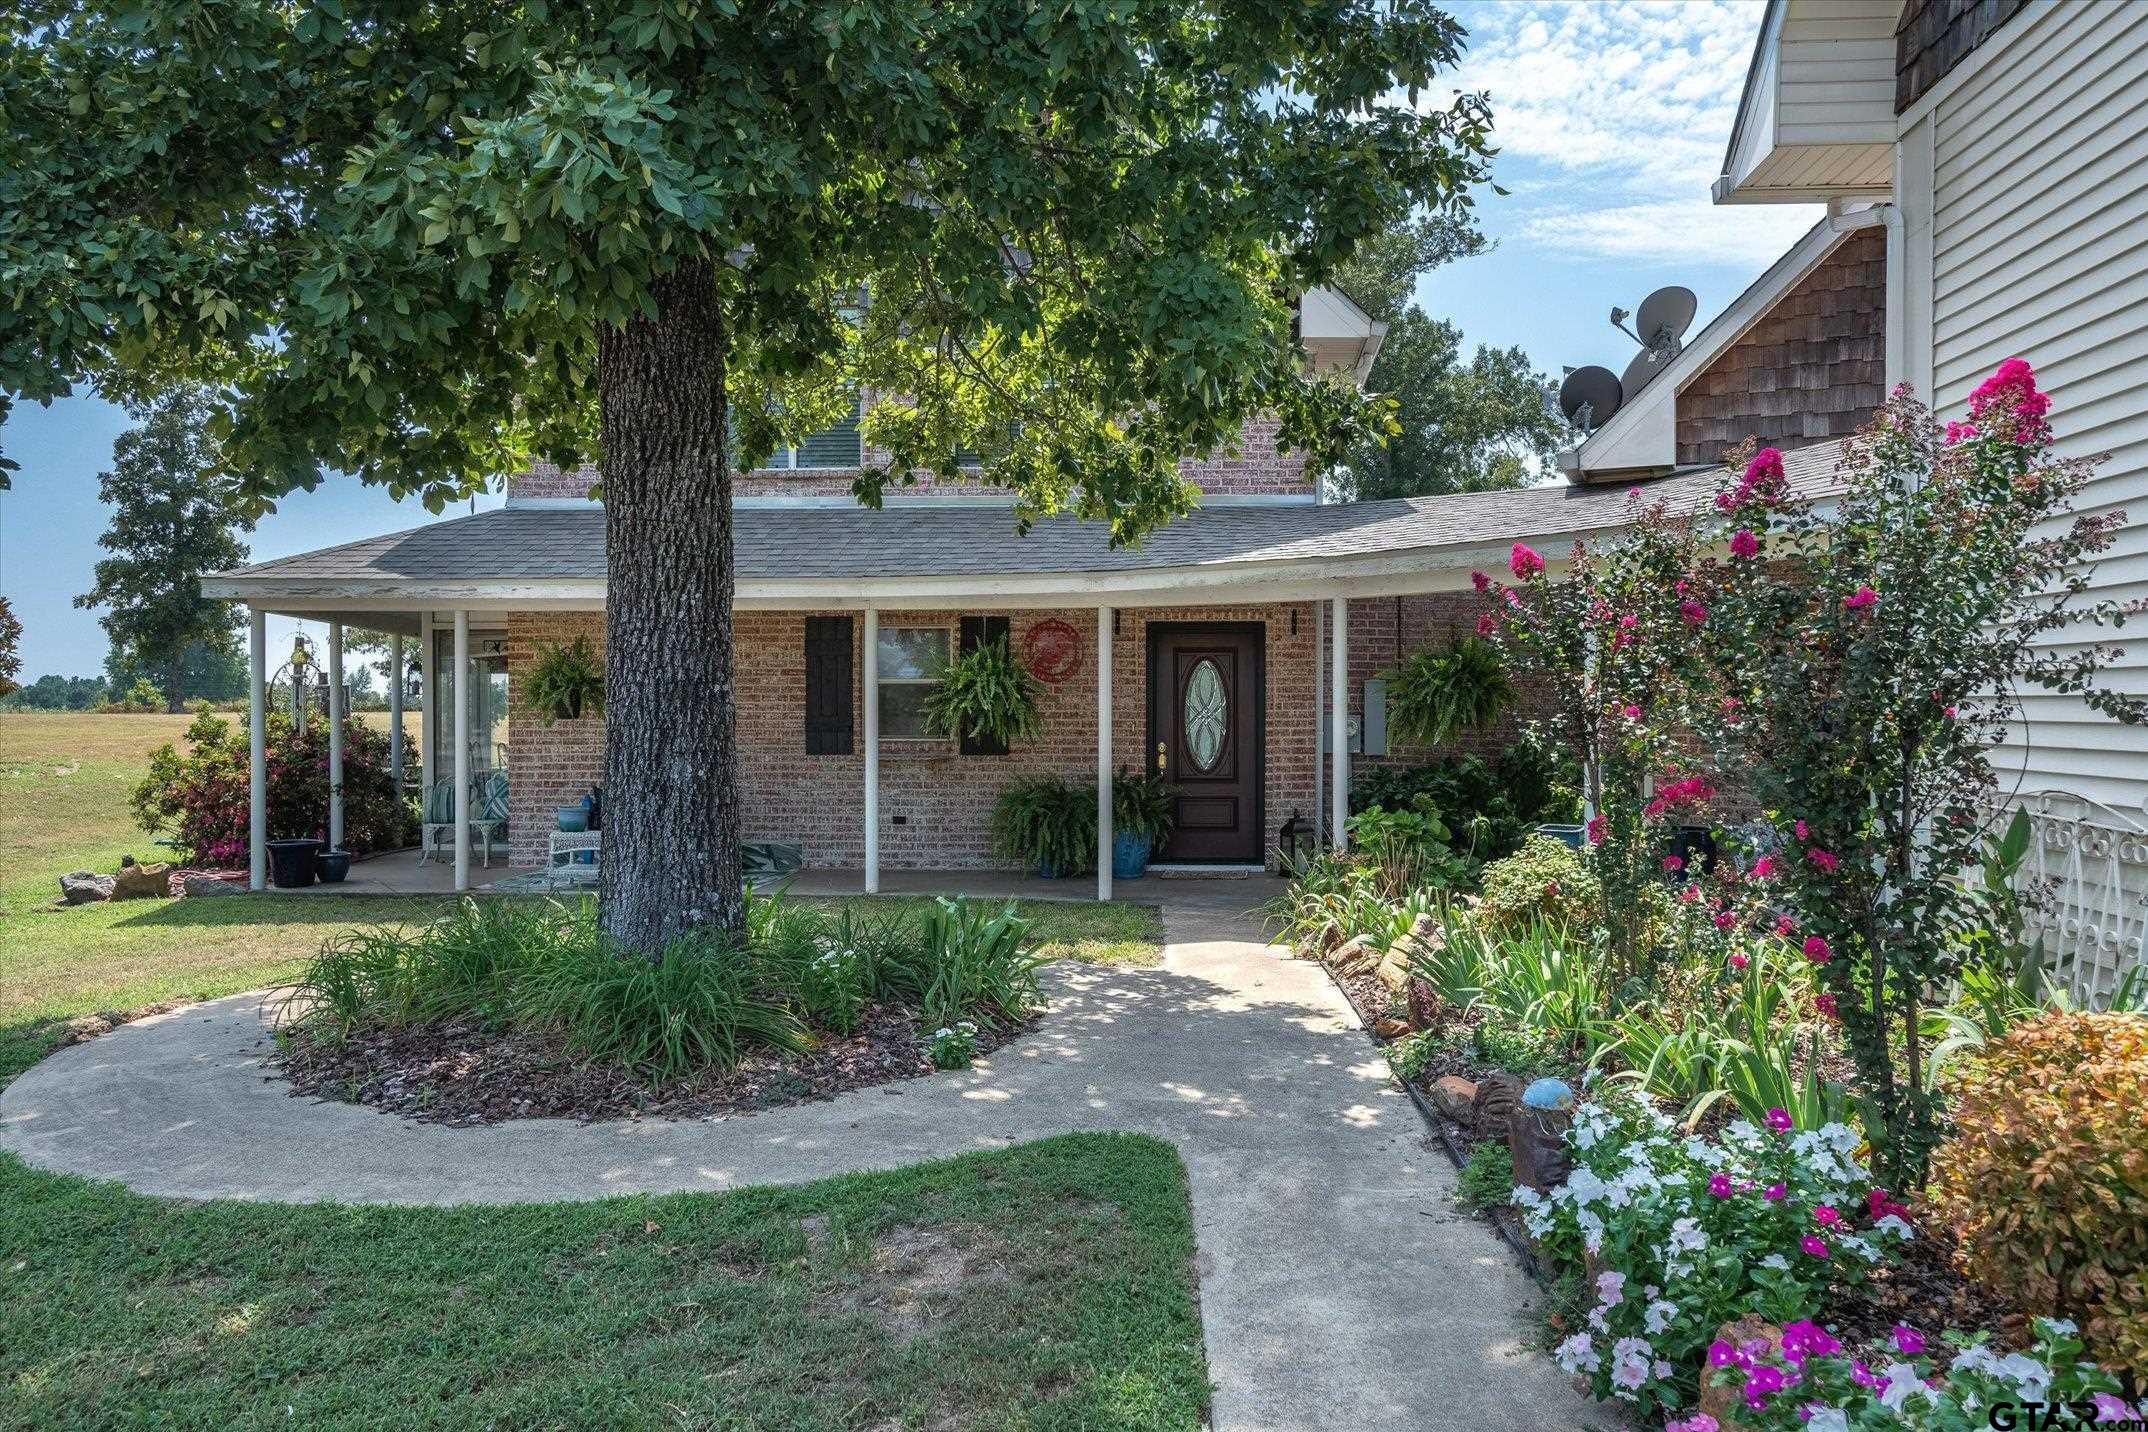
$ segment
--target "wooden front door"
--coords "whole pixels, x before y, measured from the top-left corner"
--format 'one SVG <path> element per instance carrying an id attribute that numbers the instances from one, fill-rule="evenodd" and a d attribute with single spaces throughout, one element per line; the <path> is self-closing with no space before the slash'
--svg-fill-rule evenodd
<path id="1" fill-rule="evenodd" d="M 1148 742 L 1145 754 L 1150 766 L 1178 789 L 1175 832 L 1157 858 L 1180 863 L 1261 863 L 1264 857 L 1264 625 L 1259 623 L 1202 624 L 1152 623 L 1148 628 Z"/>

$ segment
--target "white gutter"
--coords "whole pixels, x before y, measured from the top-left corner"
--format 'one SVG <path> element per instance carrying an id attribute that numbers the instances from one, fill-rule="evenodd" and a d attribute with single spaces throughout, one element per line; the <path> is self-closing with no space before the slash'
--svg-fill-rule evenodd
<path id="1" fill-rule="evenodd" d="M 1903 214 L 1894 202 L 1881 202 L 1854 209 L 1846 207 L 1850 201 L 1836 198 L 1828 205 L 1828 225 L 1838 235 L 1879 225 L 1885 227 L 1885 295 L 1883 325 L 1885 387 L 1889 392 L 1906 377 L 1907 331 L 1905 308 L 1906 244 Z"/>

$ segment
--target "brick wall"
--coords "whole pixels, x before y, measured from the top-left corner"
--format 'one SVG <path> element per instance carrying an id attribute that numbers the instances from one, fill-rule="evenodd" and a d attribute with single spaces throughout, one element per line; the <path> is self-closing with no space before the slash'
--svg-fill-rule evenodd
<path id="1" fill-rule="evenodd" d="M 1777 301 L 1762 320 L 1683 386 L 1676 397 L 1676 461 L 1682 465 L 1713 463 L 1748 437 L 1787 450 L 1851 433 L 1868 422 L 1884 397 L 1885 241 L 1877 226 L 1853 232 L 1803 281 Z"/>
<path id="2" fill-rule="evenodd" d="M 1274 450 L 1279 421 L 1264 416 L 1245 425 L 1238 455 L 1220 454 L 1182 464 L 1182 473 L 1205 493 L 1237 495 L 1308 495 L 1312 490 L 1303 453 L 1280 454 Z M 853 474 L 846 471 L 805 471 L 763 470 L 739 475 L 734 481 L 735 496 L 849 496 Z M 553 464 L 538 462 L 527 472 L 508 477 L 508 496 L 526 498 L 586 498 L 596 477 L 594 469 L 563 470 Z M 907 495 L 931 494 L 973 495 L 998 491 L 971 481 L 942 483 L 922 474 L 914 487 L 889 489 Z M 863 455 L 868 466 L 886 461 L 885 451 L 867 447 Z"/>
<path id="3" fill-rule="evenodd" d="M 1035 622 L 1057 616 L 1081 633 L 1082 661 L 1064 682 L 1046 687 L 1043 736 L 1003 757 L 963 756 L 952 741 L 883 741 L 881 753 L 881 859 L 887 868 L 979 868 L 999 865 L 989 851 L 988 820 L 999 790 L 1018 776 L 1055 773 L 1088 782 L 1095 770 L 1095 612 L 1008 612 L 1016 649 Z M 743 838 L 801 844 L 810 866 L 857 867 L 863 860 L 862 701 L 850 756 L 807 756 L 804 747 L 804 612 L 739 612 L 735 618 Z M 1146 633 L 1148 621 L 1263 621 L 1267 629 L 1266 851 L 1272 855 L 1277 830 L 1294 813 L 1312 814 L 1314 718 L 1311 608 L 1300 605 L 1123 611 L 1114 641 L 1113 751 L 1120 765 L 1136 766 L 1146 750 Z M 596 717 L 546 726 L 518 711 L 510 727 L 512 861 L 519 866 L 542 862 L 554 808 L 602 781 L 602 721 Z M 549 614 L 514 618 L 509 627 L 510 682 L 533 660 L 538 645 L 586 633 L 601 644 L 602 617 Z M 886 626 L 940 626 L 955 632 L 961 612 L 882 614 Z M 854 663 L 862 654 L 862 618 L 854 630 Z"/>
<path id="4" fill-rule="evenodd" d="M 1475 633 L 1476 619 L 1485 608 L 1485 600 L 1471 590 L 1390 598 L 1363 598 L 1350 602 L 1349 668 L 1350 672 L 1349 709 L 1362 717 L 1364 682 L 1396 667 L 1399 662 L 1425 646 L 1442 646 Z M 1352 755 L 1353 772 L 1369 766 L 1414 766 L 1441 755 L 1468 754 L 1492 757 L 1517 737 L 1524 722 L 1543 714 L 1527 682 L 1522 680 L 1518 707 L 1483 731 L 1467 733 L 1439 748 L 1402 744 L 1391 737 L 1386 755 Z"/>

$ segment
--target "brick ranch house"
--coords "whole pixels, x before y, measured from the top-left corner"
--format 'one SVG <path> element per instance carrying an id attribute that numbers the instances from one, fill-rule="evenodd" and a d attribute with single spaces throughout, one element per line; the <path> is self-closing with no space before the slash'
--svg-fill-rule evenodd
<path id="1" fill-rule="evenodd" d="M 996 797 L 1015 778 L 1051 774 L 1084 780 L 1153 764 L 1180 789 L 1177 831 L 1158 860 L 1187 869 L 1275 869 L 1286 828 L 1332 843 L 1343 825 L 1352 761 L 1418 761 L 1429 753 L 1389 747 L 1379 673 L 1419 646 L 1473 631 L 1480 608 L 1469 573 L 1502 565 L 1517 539 L 1552 555 L 1625 521 L 1629 483 L 1572 482 L 1520 490 L 1344 504 L 1327 503 L 1301 455 L 1277 453 L 1271 424 L 1251 423 L 1236 450 L 1185 464 L 1203 504 L 1132 549 L 1112 550 L 1101 524 L 1052 517 L 1017 536 L 1006 497 L 980 484 L 920 484 L 871 512 L 850 496 L 854 470 L 877 460 L 851 421 L 735 482 L 737 736 L 744 839 L 798 846 L 807 866 L 856 870 L 870 892 L 884 868 L 955 870 L 997 867 L 987 828 Z M 602 783 L 603 717 L 546 722 L 511 696 L 542 646 L 585 636 L 602 649 L 606 560 L 603 510 L 588 495 L 592 474 L 541 467 L 509 477 L 502 509 L 245 567 L 205 581 L 204 592 L 245 602 L 252 613 L 257 688 L 268 612 L 330 622 L 330 667 L 338 669 L 345 625 L 414 640 L 428 698 L 421 757 L 425 784 L 506 771 L 510 863 L 544 865 L 556 811 Z M 924 733 L 916 705 L 933 666 L 965 645 L 1003 633 L 1045 685 L 1042 736 L 997 753 Z M 1302 305 L 1301 336 L 1314 367 L 1365 379 L 1382 330 L 1340 294 L 1318 290 Z M 1665 495 L 1699 505 L 1716 478 L 1711 462 L 1660 479 Z M 456 840 L 456 888 L 468 884 L 468 842 Z M 1100 897 L 1111 892 L 1108 852 L 1097 872 Z M 263 880 L 258 825 L 254 883 Z"/>

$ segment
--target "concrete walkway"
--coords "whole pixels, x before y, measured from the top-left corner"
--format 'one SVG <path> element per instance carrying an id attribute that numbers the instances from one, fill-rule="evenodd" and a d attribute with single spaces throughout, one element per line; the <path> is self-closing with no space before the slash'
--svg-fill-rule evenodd
<path id="1" fill-rule="evenodd" d="M 1615 1421 L 1582 1401 L 1548 1361 L 1527 1351 L 1534 1289 L 1483 1225 L 1451 1206 L 1452 1172 L 1321 969 L 1284 957 L 1219 895 L 1168 909 L 1162 969 L 1053 968 L 1043 1026 L 970 1071 L 857 1092 L 834 1100 L 721 1121 L 580 1124 L 542 1119 L 461 1130 L 407 1122 L 356 1106 L 296 1099 L 259 1068 L 267 1037 L 258 996 L 239 996 L 148 1019 L 56 1054 L 0 1092 L 0 1146 L 41 1167 L 121 1180 L 144 1193 L 176 1197 L 431 1203 L 573 1200 L 634 1191 L 715 1190 L 894 1166 L 1086 1128 L 1140 1130 L 1173 1140 L 1189 1169 L 1198 1232 L 1200 1293 L 1218 1429 L 1560 1429 Z"/>

